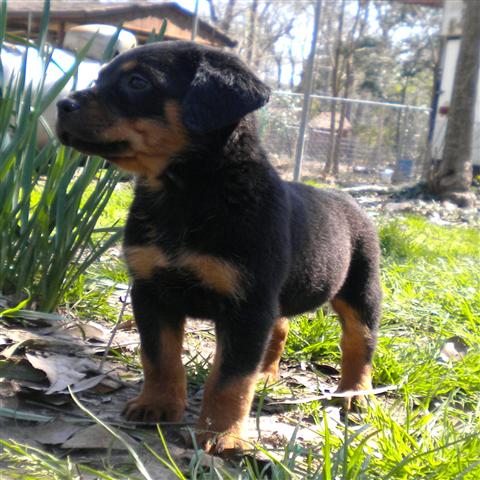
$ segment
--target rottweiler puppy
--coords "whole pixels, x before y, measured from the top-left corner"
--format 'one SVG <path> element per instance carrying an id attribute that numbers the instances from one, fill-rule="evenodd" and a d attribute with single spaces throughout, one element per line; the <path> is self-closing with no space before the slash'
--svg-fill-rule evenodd
<path id="1" fill-rule="evenodd" d="M 343 332 L 341 342 L 341 377 L 338 392 L 371 389 L 371 368 L 380 314 L 379 245 L 375 227 L 349 196 L 334 190 L 319 190 L 303 184 L 282 181 L 270 163 L 259 140 L 253 113 L 269 100 L 269 90 L 236 56 L 189 42 L 164 42 L 136 48 L 120 55 L 103 68 L 93 88 L 76 92 L 58 103 L 57 133 L 62 142 L 88 154 L 95 154 L 136 175 L 136 187 L 125 230 L 124 253 L 133 282 L 132 303 L 141 342 L 141 356 L 145 379 L 141 394 L 127 404 L 124 413 L 129 420 L 180 421 L 186 404 L 186 380 L 181 358 L 185 317 L 214 320 L 217 340 L 213 367 L 206 384 L 197 437 L 198 443 L 214 453 L 245 447 L 242 437 L 259 375 L 275 378 L 288 331 L 287 317 L 315 309 L 328 300 L 340 317 Z"/>

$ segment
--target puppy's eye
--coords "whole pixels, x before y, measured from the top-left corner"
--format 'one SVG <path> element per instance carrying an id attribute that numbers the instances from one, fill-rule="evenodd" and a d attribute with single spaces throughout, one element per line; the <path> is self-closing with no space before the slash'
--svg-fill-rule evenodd
<path id="1" fill-rule="evenodd" d="M 134 90 L 143 90 L 148 87 L 150 83 L 147 79 L 142 76 L 138 74 L 134 74 L 129 77 L 129 78 L 127 83 L 128 87 Z"/>

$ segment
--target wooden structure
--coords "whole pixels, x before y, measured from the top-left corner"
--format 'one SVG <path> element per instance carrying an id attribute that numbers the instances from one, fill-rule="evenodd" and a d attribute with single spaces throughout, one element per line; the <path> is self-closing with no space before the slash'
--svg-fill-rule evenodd
<path id="1" fill-rule="evenodd" d="M 327 158 L 331 132 L 331 112 L 322 112 L 313 117 L 308 124 L 308 140 L 306 146 L 306 154 L 311 158 L 317 159 L 320 158 Z M 352 126 L 348 119 L 345 116 L 341 136 L 342 140 L 340 144 L 340 155 L 342 155 L 346 142 L 351 135 L 352 131 Z M 335 115 L 334 126 L 336 133 L 338 133 L 340 124 L 341 113 L 337 111 Z"/>
<path id="2" fill-rule="evenodd" d="M 435 8 L 439 8 L 443 7 L 443 1 L 445 0 L 394 0 L 401 3 L 415 5 L 429 7 Z"/>
<path id="3" fill-rule="evenodd" d="M 309 129 L 315 131 L 319 131 L 330 134 L 331 126 L 331 112 L 321 112 L 311 119 L 308 125 Z M 348 119 L 345 116 L 344 120 L 342 132 L 342 136 L 347 136 L 351 133 L 352 127 Z M 340 112 L 336 112 L 335 116 L 334 125 L 335 131 L 338 132 L 340 124 L 340 120 L 341 116 Z"/>
<path id="4" fill-rule="evenodd" d="M 50 6 L 49 27 L 49 39 L 53 44 L 61 46 L 66 31 L 71 27 L 87 24 L 104 24 L 116 26 L 123 24 L 123 28 L 135 34 L 139 43 L 144 43 L 154 29 L 158 34 L 164 18 L 168 21 L 165 39 L 176 40 L 190 40 L 195 15 L 174 2 L 151 2 L 143 0 L 137 1 L 115 2 L 56 0 L 52 0 Z M 44 4 L 43 0 L 10 0 L 7 4 L 7 30 L 12 33 L 25 35 L 28 30 L 33 38 L 38 31 L 42 18 Z M 196 42 L 219 47 L 234 47 L 237 43 L 218 29 L 199 18 Z"/>

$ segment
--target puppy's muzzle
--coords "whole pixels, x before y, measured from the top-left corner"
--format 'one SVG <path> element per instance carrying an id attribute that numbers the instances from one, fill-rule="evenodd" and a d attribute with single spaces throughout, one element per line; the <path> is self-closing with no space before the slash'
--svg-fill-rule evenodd
<path id="1" fill-rule="evenodd" d="M 56 104 L 59 116 L 66 115 L 71 113 L 79 109 L 80 109 L 80 104 L 76 101 L 70 98 L 66 98 L 57 102 L 57 104 Z"/>
<path id="2" fill-rule="evenodd" d="M 111 116 L 96 94 L 90 88 L 72 93 L 68 97 L 57 102 L 57 121 L 56 128 L 58 137 L 62 143 L 68 146 L 72 146 L 83 153 L 99 155 L 108 159 L 112 159 L 124 154 L 128 147 L 128 142 L 121 139 L 111 139 L 106 137 L 105 132 L 114 125 L 115 121 Z"/>

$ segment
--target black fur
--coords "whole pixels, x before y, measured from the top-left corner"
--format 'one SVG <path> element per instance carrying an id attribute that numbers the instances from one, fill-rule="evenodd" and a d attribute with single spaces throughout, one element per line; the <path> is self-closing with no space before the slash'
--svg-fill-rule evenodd
<path id="1" fill-rule="evenodd" d="M 158 174 L 158 189 L 141 177 L 137 184 L 125 231 L 125 246 L 157 245 L 171 261 L 171 265 L 157 268 L 150 279 L 134 280 L 132 301 L 144 351 L 154 362 L 159 352 L 158 336 L 162 328 L 176 328 L 184 317 L 212 319 L 216 324 L 217 340 L 224 346 L 220 377 L 222 381 L 253 372 L 259 365 L 275 321 L 278 317 L 296 315 L 316 308 L 328 300 L 341 299 L 358 312 L 359 319 L 371 332 L 368 361 L 372 354 L 380 315 L 379 252 L 376 232 L 368 218 L 348 195 L 334 190 L 320 190 L 303 184 L 282 181 L 268 160 L 258 138 L 255 120 L 249 113 L 263 105 L 268 99 L 268 89 L 237 59 L 230 55 L 188 43 L 166 43 L 141 47 L 118 57 L 102 72 L 96 87 L 97 101 L 122 118 L 150 118 L 163 122 L 165 101 L 175 99 L 181 105 L 183 125 L 188 132 L 188 143 L 170 159 L 167 167 Z M 226 261 L 241 273 L 241 295 L 223 294 L 202 284 L 194 272 L 177 266 L 174 261 L 185 252 L 194 252 Z M 150 84 L 146 91 L 128 93 L 121 67 L 133 59 L 138 63 L 137 71 L 148 77 Z M 71 139 L 76 132 L 71 114 L 63 113 L 60 104 L 59 136 L 82 150 L 82 144 Z"/>

